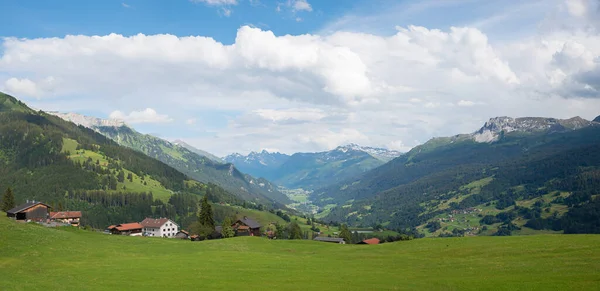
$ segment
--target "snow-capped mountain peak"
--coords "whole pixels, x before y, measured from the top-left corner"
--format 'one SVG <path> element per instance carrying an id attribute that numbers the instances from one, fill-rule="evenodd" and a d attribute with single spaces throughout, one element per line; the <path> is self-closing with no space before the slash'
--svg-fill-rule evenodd
<path id="1" fill-rule="evenodd" d="M 364 146 L 359 145 L 354 143 L 351 143 L 346 145 L 337 147 L 334 151 L 340 151 L 344 153 L 351 151 L 358 151 L 366 153 L 372 156 L 377 159 L 387 162 L 403 154 L 402 153 L 394 150 L 389 150 L 384 148 L 380 148 Z"/>

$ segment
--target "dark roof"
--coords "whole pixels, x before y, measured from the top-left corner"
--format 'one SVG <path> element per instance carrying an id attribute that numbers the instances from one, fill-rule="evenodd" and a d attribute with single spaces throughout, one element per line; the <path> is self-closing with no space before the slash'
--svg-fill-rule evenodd
<path id="1" fill-rule="evenodd" d="M 64 212 L 50 212 L 50 219 L 63 219 L 76 218 L 80 218 L 83 216 L 82 215 L 81 211 L 66 211 Z"/>
<path id="2" fill-rule="evenodd" d="M 260 228 L 261 226 L 258 222 L 252 219 L 245 216 L 243 218 L 238 220 L 238 221 L 243 223 L 251 228 Z"/>
<path id="3" fill-rule="evenodd" d="M 221 233 L 222 233 L 222 226 L 216 226 L 215 229 L 216 232 Z"/>
<path id="4" fill-rule="evenodd" d="M 7 211 L 7 212 L 5 213 L 14 214 L 18 213 L 35 206 L 40 204 L 44 205 L 49 208 L 51 208 L 50 206 L 44 203 L 40 202 L 28 202 L 24 204 L 22 204 Z"/>
<path id="5" fill-rule="evenodd" d="M 317 237 L 313 239 L 317 241 L 332 242 L 344 242 L 344 240 L 343 238 L 339 238 L 321 237 Z"/>
<path id="6" fill-rule="evenodd" d="M 145 218 L 140 224 L 144 226 L 144 227 L 153 228 L 159 228 L 171 220 L 167 218 L 161 218 L 157 219 L 151 218 Z M 176 223 L 171 221 L 173 224 L 177 224 Z"/>

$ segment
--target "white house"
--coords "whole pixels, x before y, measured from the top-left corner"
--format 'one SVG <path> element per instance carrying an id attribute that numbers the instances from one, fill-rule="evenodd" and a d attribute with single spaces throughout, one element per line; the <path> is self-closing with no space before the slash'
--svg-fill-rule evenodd
<path id="1" fill-rule="evenodd" d="M 179 231 L 179 227 L 176 223 L 171 220 L 167 218 L 161 218 L 157 219 L 151 218 L 146 218 L 140 223 L 143 227 L 142 232 L 147 236 L 161 237 L 174 238 Z"/>

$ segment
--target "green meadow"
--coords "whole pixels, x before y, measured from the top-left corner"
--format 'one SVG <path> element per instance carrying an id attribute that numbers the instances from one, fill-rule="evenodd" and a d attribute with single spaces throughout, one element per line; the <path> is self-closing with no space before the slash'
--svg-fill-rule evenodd
<path id="1" fill-rule="evenodd" d="M 305 241 L 280 241 L 254 237 L 245 237 L 197 242 L 170 239 L 116 236 L 69 228 L 52 229 L 33 224 L 16 223 L 0 215 L 0 290 L 167 290 L 176 289 L 199 290 L 447 290 L 590 290 L 600 288 L 600 235 L 548 235 L 505 237 L 431 238 L 375 245 L 343 245 Z"/>

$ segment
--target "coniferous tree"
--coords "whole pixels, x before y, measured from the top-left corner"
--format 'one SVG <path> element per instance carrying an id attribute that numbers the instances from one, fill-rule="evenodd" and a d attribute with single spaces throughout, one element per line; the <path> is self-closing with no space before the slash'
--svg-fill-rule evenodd
<path id="1" fill-rule="evenodd" d="M 234 236 L 235 234 L 233 229 L 231 226 L 232 223 L 231 222 L 230 218 L 227 217 L 223 222 L 222 227 L 222 237 L 225 238 L 229 238 Z"/>
<path id="2" fill-rule="evenodd" d="M 208 201 L 208 197 L 205 195 L 201 201 L 199 217 L 198 218 L 198 222 L 202 225 L 214 229 L 215 224 L 213 214 L 212 207 Z"/>
<path id="3" fill-rule="evenodd" d="M 119 182 L 123 183 L 125 179 L 125 175 L 123 171 L 122 170 L 118 173 L 117 177 L 118 181 Z"/>
<path id="4" fill-rule="evenodd" d="M 340 226 L 340 230 L 339 237 L 342 238 L 343 238 L 346 243 L 351 243 L 352 241 L 352 236 L 347 226 L 348 225 L 343 224 Z"/>
<path id="5" fill-rule="evenodd" d="M 11 188 L 9 186 L 3 196 L 2 203 L 2 211 L 6 211 L 5 212 L 15 207 L 16 206 L 15 203 L 14 195 Z"/>

